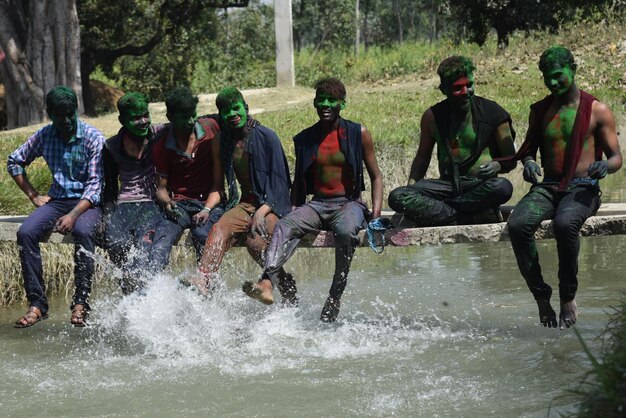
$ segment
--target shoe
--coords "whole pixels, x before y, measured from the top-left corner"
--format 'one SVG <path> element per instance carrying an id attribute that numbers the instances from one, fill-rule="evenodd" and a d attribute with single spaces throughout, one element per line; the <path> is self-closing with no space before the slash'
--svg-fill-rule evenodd
<path id="1" fill-rule="evenodd" d="M 87 324 L 87 319 L 89 314 L 84 305 L 80 304 L 76 304 L 72 310 L 70 322 L 75 327 L 85 327 Z"/>
<path id="2" fill-rule="evenodd" d="M 326 301 L 322 309 L 320 319 L 323 322 L 330 323 L 335 322 L 339 313 L 340 309 L 340 299 L 336 299 L 329 296 Z"/>
<path id="3" fill-rule="evenodd" d="M 39 322 L 48 318 L 48 314 L 42 314 L 40 309 L 34 306 L 30 306 L 26 314 L 21 317 L 21 318 L 17 320 L 13 327 L 18 329 L 30 327 L 34 325 Z"/>
<path id="4" fill-rule="evenodd" d="M 282 299 L 282 305 L 286 307 L 296 307 L 298 304 L 298 300 L 296 282 L 292 274 L 287 273 L 284 278 L 280 280 L 277 286 L 281 295 Z"/>

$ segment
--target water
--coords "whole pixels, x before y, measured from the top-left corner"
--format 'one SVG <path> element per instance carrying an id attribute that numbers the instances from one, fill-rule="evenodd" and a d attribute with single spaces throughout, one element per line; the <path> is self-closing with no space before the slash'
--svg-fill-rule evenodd
<path id="1" fill-rule="evenodd" d="M 535 303 L 519 275 L 509 243 L 500 243 L 387 249 L 382 258 L 365 249 L 358 249 L 338 323 L 327 325 L 317 320 L 331 280 L 332 250 L 300 250 L 289 265 L 297 275 L 302 301 L 300 308 L 267 307 L 247 298 L 239 289 L 242 280 L 255 276 L 257 269 L 241 267 L 238 257 L 248 257 L 242 249 L 229 254 L 224 271 L 227 283 L 208 301 L 168 277 L 156 277 L 144 296 L 121 297 L 118 291 L 99 282 L 90 328 L 75 329 L 70 326 L 66 300 L 62 296 L 52 301 L 51 318 L 30 329 L 15 330 L 10 326 L 26 307 L 0 308 L 0 415 L 5 416 L 126 416 L 315 417 L 409 416 L 414 417 L 544 417 L 573 412 L 574 399 L 565 396 L 590 367 L 573 330 L 561 331 L 539 327 Z M 600 349 L 598 338 L 613 306 L 621 301 L 626 284 L 618 279 L 626 269 L 624 237 L 583 238 L 580 263 L 579 330 L 595 354 Z M 557 277 L 554 241 L 541 241 L 539 249 L 547 279 Z"/>

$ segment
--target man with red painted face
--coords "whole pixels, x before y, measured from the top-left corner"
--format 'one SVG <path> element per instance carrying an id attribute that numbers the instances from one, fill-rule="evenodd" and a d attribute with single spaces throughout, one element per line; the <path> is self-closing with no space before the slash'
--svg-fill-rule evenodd
<path id="1" fill-rule="evenodd" d="M 74 326 L 85 327 L 89 306 L 88 302 L 94 270 L 94 258 L 89 254 L 95 252 L 95 233 L 101 214 L 99 207 L 103 179 L 102 152 L 104 137 L 100 131 L 79 119 L 77 111 L 78 105 L 77 97 L 73 90 L 64 86 L 58 86 L 51 89 L 46 96 L 47 113 L 53 123 L 40 129 L 8 157 L 7 168 L 16 183 L 32 202 L 36 209 L 21 225 L 16 235 L 29 309 L 15 324 L 16 328 L 29 327 L 48 317 L 48 303 L 43 275 L 40 243 L 45 235 L 53 231 L 72 235 L 75 244 L 74 269 L 75 291 L 71 308 L 72 312 L 70 321 Z M 52 184 L 47 194 L 40 195 L 31 184 L 24 169 L 38 157 L 43 157 L 52 174 Z"/>
<path id="2" fill-rule="evenodd" d="M 520 271 L 536 301 L 539 309 L 540 322 L 546 327 L 557 328 L 557 318 L 550 302 L 552 288 L 543 281 L 534 234 L 543 220 L 551 219 L 557 244 L 559 267 L 558 271 L 560 306 L 558 325 L 561 329 L 568 328 L 577 321 L 577 308 L 575 299 L 578 283 L 579 232 L 585 220 L 596 212 L 600 205 L 600 195 L 599 180 L 619 169 L 623 163 L 616 131 L 616 122 L 611 110 L 603 103 L 577 87 L 574 80 L 576 66 L 572 53 L 564 47 L 555 46 L 544 51 L 539 60 L 539 68 L 543 74 L 544 82 L 551 94 L 531 106 L 528 134 L 515 158 L 524 162 L 524 179 L 533 184 L 528 194 L 517 204 L 508 221 L 508 230 Z M 539 150 L 544 173 L 541 182 L 542 169 L 535 159 Z"/>
<path id="3" fill-rule="evenodd" d="M 211 230 L 205 245 L 199 268 L 202 277 L 192 280 L 202 293 L 207 293 L 214 281 L 224 256 L 230 247 L 238 241 L 245 244 L 249 253 L 258 264 L 263 266 L 263 256 L 279 218 L 287 214 L 291 209 L 289 190 L 291 185 L 288 165 L 280 140 L 274 131 L 262 125 L 248 113 L 248 107 L 240 91 L 233 87 L 228 87 L 221 90 L 215 98 L 222 126 L 220 141 L 229 190 L 236 190 L 238 181 L 241 191 L 241 197 L 238 203 L 229 208 Z M 278 285 L 285 305 L 292 305 L 296 303 L 296 287 L 291 275 L 286 273 L 281 267 L 278 272 Z"/>
<path id="4" fill-rule="evenodd" d="M 348 273 L 355 249 L 359 242 L 358 232 L 365 227 L 370 214 L 361 199 L 361 194 L 365 187 L 363 172 L 364 164 L 371 182 L 372 210 L 371 216 L 377 219 L 380 215 L 382 203 L 382 176 L 378 166 L 370 133 L 365 127 L 340 117 L 340 113 L 345 107 L 346 90 L 343 84 L 335 78 L 325 78 L 316 83 L 316 95 L 313 103 L 320 121 L 294 137 L 296 159 L 294 180 L 291 191 L 291 201 L 296 208 L 279 221 L 267 252 L 263 274 L 257 283 L 246 282 L 242 288 L 249 296 L 267 304 L 273 303 L 272 288 L 278 281 L 278 273 L 284 264 L 291 256 L 305 234 L 322 230 L 332 230 L 335 244 L 335 271 L 330 291 L 322 310 L 320 319 L 325 322 L 334 322 L 339 314 L 341 298 L 346 286 Z M 312 199 L 306 204 L 306 195 L 313 195 Z"/>
<path id="5" fill-rule="evenodd" d="M 123 271 L 120 283 L 123 294 L 129 294 L 140 286 L 138 276 L 141 272 L 141 266 L 148 257 L 157 218 L 160 212 L 155 202 L 156 186 L 156 178 L 152 150 L 161 132 L 164 128 L 164 124 L 152 124 L 148 107 L 149 100 L 146 95 L 136 92 L 128 92 L 118 100 L 119 120 L 122 126 L 118 134 L 106 140 L 103 154 L 105 175 L 104 206 L 106 225 L 105 246 L 112 262 Z"/>
<path id="6" fill-rule="evenodd" d="M 420 143 L 410 171 L 408 185 L 394 190 L 389 195 L 389 206 L 419 226 L 430 226 L 501 221 L 498 207 L 509 199 L 512 193 L 512 185 L 507 179 L 496 177 L 500 173 L 505 173 L 516 167 L 514 162 L 498 162 L 493 159 L 514 155 L 514 132 L 509 114 L 496 102 L 474 95 L 474 65 L 470 59 L 460 56 L 453 56 L 442 61 L 437 70 L 441 80 L 440 89 L 446 99 L 427 110 L 422 116 L 421 125 Z M 431 160 L 432 152 L 436 143 L 440 179 L 424 179 Z"/>
<path id="7" fill-rule="evenodd" d="M 197 260 L 201 258 L 203 248 L 211 228 L 223 213 L 223 203 L 225 199 L 223 166 L 220 154 L 219 127 L 215 119 L 208 117 L 198 118 L 197 113 L 198 98 L 187 87 L 178 87 L 167 93 L 165 102 L 167 111 L 166 115 L 169 121 L 153 149 L 154 162 L 157 174 L 157 185 L 156 198 L 163 211 L 157 222 L 149 259 L 150 266 L 157 270 L 163 269 L 168 263 L 171 250 L 185 229 L 190 229 Z"/>

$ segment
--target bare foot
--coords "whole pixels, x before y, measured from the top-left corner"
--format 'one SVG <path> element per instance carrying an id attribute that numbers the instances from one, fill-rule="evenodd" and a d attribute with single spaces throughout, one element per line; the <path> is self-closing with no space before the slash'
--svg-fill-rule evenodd
<path id="1" fill-rule="evenodd" d="M 193 275 L 188 279 L 188 283 L 196 288 L 198 292 L 201 296 L 206 296 L 210 293 L 211 289 L 211 281 L 210 276 L 205 274 L 201 272 L 197 272 L 197 273 Z"/>
<path id="2" fill-rule="evenodd" d="M 34 306 L 30 306 L 26 314 L 17 320 L 13 326 L 16 328 L 26 328 L 34 325 L 40 321 L 48 318 L 48 314 L 42 314 L 41 310 Z"/>
<path id="3" fill-rule="evenodd" d="M 559 317 L 559 324 L 561 331 L 566 327 L 568 328 L 575 324 L 577 319 L 577 305 L 574 298 L 571 301 L 565 302 L 561 301 L 561 305 Z"/>
<path id="4" fill-rule="evenodd" d="M 256 283 L 250 281 L 246 281 L 242 286 L 242 290 L 250 297 L 259 301 L 267 305 L 270 305 L 274 303 L 274 297 L 273 299 L 272 289 L 273 289 L 271 280 L 264 279 Z"/>
<path id="5" fill-rule="evenodd" d="M 540 299 L 536 300 L 539 310 L 540 322 L 545 327 L 553 328 L 557 328 L 556 314 L 551 305 L 549 299 Z"/>

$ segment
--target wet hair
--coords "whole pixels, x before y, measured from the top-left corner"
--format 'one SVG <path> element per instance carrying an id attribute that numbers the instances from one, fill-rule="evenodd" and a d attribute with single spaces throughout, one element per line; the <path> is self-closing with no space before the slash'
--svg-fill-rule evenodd
<path id="1" fill-rule="evenodd" d="M 216 98 L 216 105 L 218 109 L 218 112 L 228 109 L 231 105 L 239 101 L 243 102 L 245 105 L 245 101 L 242 94 L 239 90 L 234 87 L 226 87 L 219 92 Z"/>
<path id="2" fill-rule="evenodd" d="M 178 87 L 168 92 L 165 98 L 165 103 L 168 114 L 181 113 L 193 113 L 196 109 L 199 101 L 198 96 L 194 96 L 190 89 L 187 87 Z"/>
<path id="3" fill-rule="evenodd" d="M 143 105 L 147 106 L 150 100 L 148 96 L 142 93 L 136 92 L 126 92 L 117 102 L 117 106 L 120 116 L 126 116 L 133 110 Z"/>
<path id="4" fill-rule="evenodd" d="M 437 73 L 440 78 L 440 90 L 445 88 L 461 77 L 472 75 L 476 68 L 470 58 L 462 56 L 450 56 L 442 61 L 437 68 Z"/>
<path id="5" fill-rule="evenodd" d="M 315 84 L 314 87 L 316 91 L 316 96 L 320 94 L 325 94 L 329 95 L 338 100 L 345 100 L 346 96 L 346 90 L 344 84 L 340 80 L 330 77 L 319 79 Z"/>
<path id="6" fill-rule="evenodd" d="M 573 55 L 570 50 L 562 46 L 556 45 L 545 50 L 542 54 L 539 61 L 539 68 L 541 72 L 545 71 L 552 65 L 557 64 L 562 67 L 567 67 L 576 72 L 576 66 L 575 61 Z"/>
<path id="7" fill-rule="evenodd" d="M 52 88 L 46 95 L 46 103 L 47 111 L 50 112 L 57 108 L 64 108 L 76 111 L 78 107 L 77 97 L 74 91 L 70 88 L 66 86 L 60 85 Z"/>

